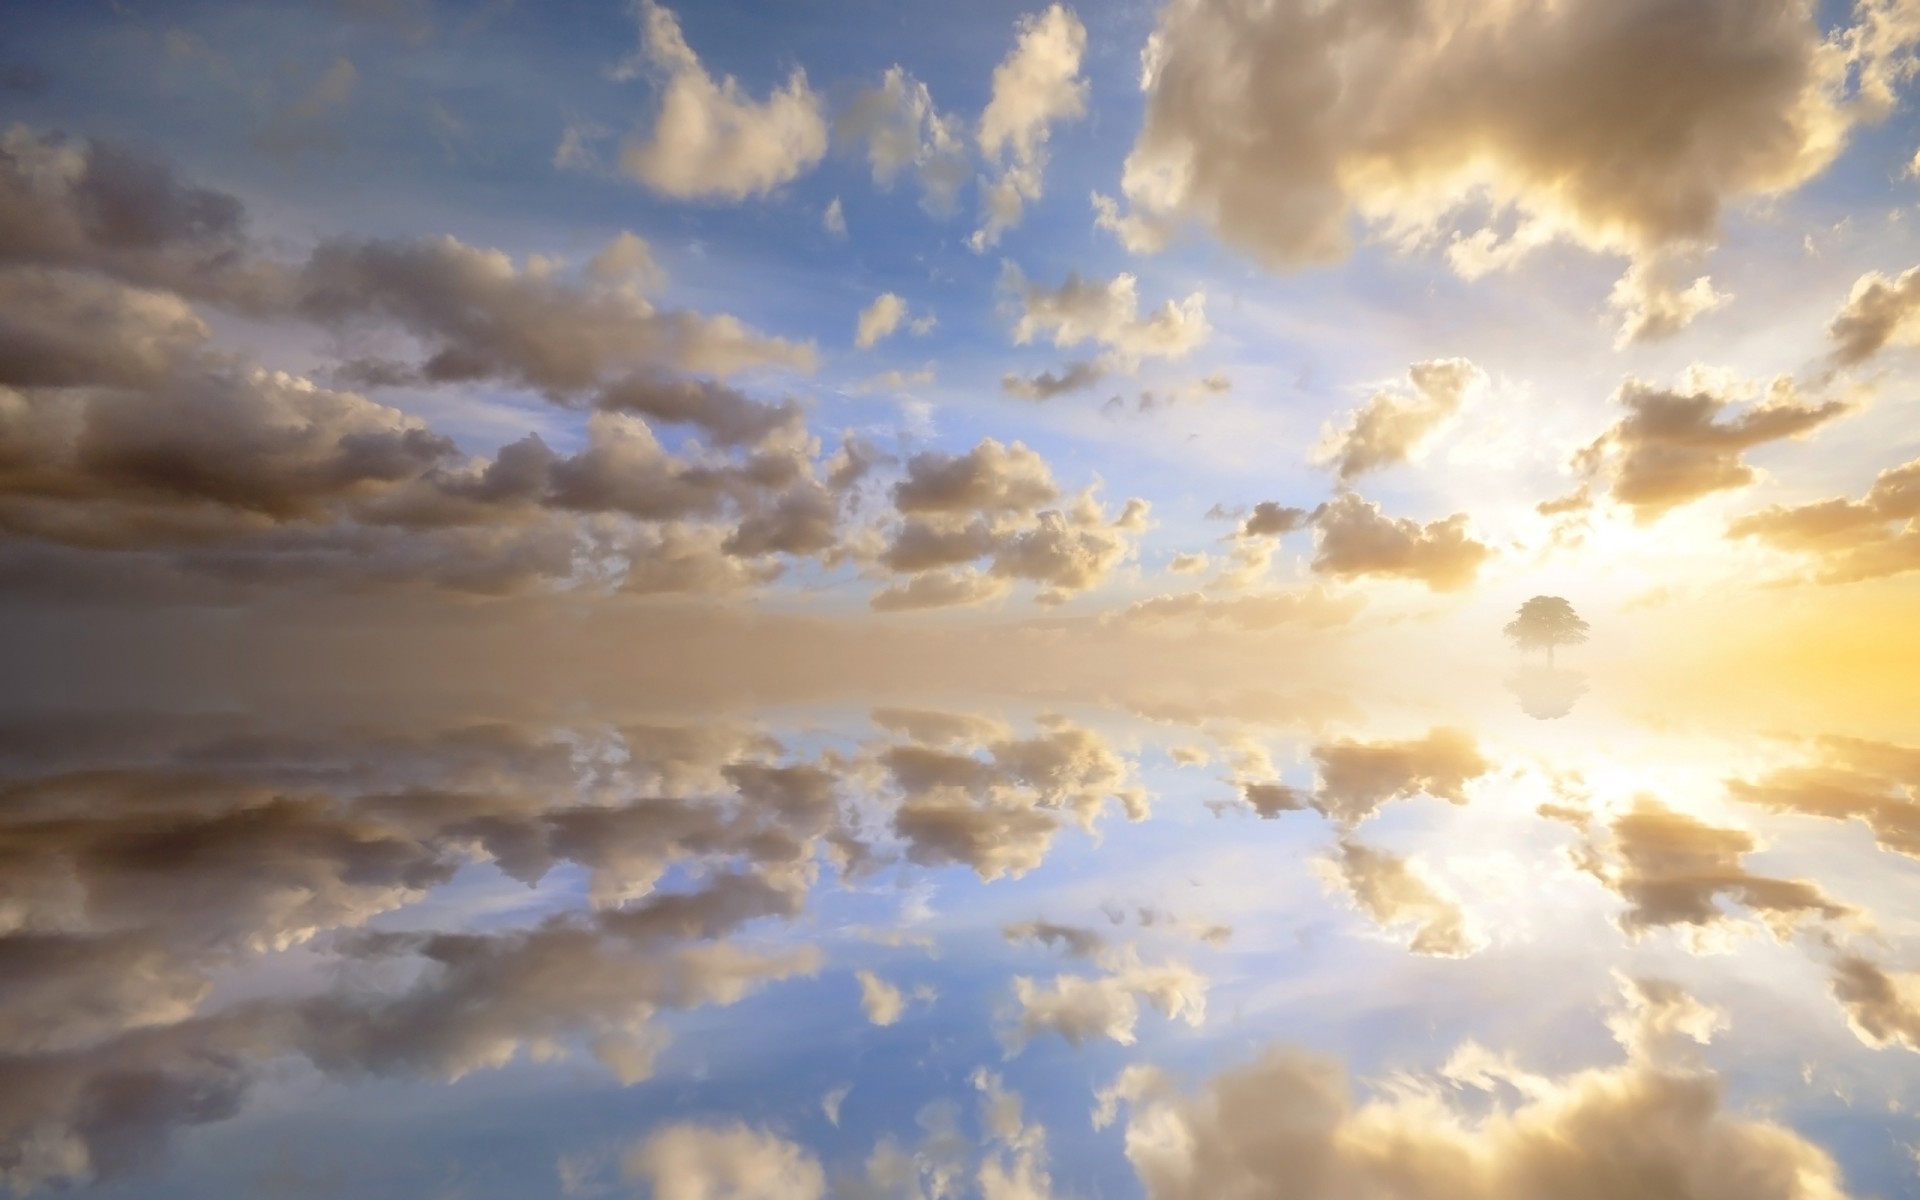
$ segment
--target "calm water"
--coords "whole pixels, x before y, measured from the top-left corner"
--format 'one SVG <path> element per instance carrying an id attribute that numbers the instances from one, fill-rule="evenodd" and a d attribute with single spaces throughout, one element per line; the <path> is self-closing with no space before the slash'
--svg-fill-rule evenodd
<path id="1" fill-rule="evenodd" d="M 1912 1194 L 1920 1007 L 1912 897 L 1920 869 L 1920 749 L 1845 734 L 1660 718 L 1576 674 L 1490 668 L 1484 699 L 1441 710 L 1387 695 L 1160 695 L 1114 700 L 930 694 L 664 711 L 656 700 L 538 720 L 441 699 L 403 720 L 354 712 L 112 712 L 14 719 L 3 734 L 0 1128 L 14 1188 L 100 1176 L 84 1196 L 596 1196 L 805 1196 L 1170 1197 L 1895 1196 Z"/>

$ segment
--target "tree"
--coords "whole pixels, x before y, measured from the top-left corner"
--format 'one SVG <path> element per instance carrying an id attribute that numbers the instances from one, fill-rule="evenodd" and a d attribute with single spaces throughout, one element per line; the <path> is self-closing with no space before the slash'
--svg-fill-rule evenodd
<path id="1" fill-rule="evenodd" d="M 1578 616 L 1569 602 L 1561 597 L 1540 595 L 1527 600 L 1520 608 L 1517 617 L 1505 626 L 1504 633 L 1523 650 L 1546 649 L 1549 669 L 1553 666 L 1553 656 L 1556 646 L 1580 644 L 1587 640 L 1589 624 Z"/>

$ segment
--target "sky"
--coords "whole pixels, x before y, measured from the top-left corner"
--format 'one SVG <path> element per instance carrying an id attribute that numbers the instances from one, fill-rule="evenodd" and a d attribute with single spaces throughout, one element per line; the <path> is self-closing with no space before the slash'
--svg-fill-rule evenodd
<path id="1" fill-rule="evenodd" d="M 277 5 L 76 0 L 0 11 L 0 974 L 0 1194 L 120 1197 L 1255 1198 L 1882 1197 L 1916 1195 L 1920 950 L 1911 916 L 1920 753 L 1920 121 L 1920 5 L 1911 0 L 1203 0 L 1062 4 L 588 0 L 309 0 Z M 1559 596 L 1582 628 L 1531 640 L 1523 603 Z"/>

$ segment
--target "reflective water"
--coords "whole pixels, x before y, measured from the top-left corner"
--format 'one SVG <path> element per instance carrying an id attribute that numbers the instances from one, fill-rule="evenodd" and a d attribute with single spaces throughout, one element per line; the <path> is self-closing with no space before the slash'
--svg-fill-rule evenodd
<path id="1" fill-rule="evenodd" d="M 1914 1194 L 1920 968 L 1920 747 L 1846 726 L 1676 715 L 1650 696 L 1571 672 L 1488 663 L 1486 678 L 1445 704 L 1393 691 L 1089 689 L 1085 696 L 929 688 L 676 703 L 648 693 L 554 704 L 345 691 L 303 706 L 77 707 L 10 717 L 0 738 L 0 1160 L 8 1185 L 120 1197 L 936 1196 L 1035 1197 L 1890 1197 Z"/>

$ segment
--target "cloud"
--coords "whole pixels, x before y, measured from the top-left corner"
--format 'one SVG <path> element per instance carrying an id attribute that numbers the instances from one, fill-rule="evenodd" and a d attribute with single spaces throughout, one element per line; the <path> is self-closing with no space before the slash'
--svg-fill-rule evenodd
<path id="1" fill-rule="evenodd" d="M 1134 1044 L 1142 999 L 1171 1020 L 1180 1020 L 1197 1029 L 1204 1023 L 1208 979 L 1184 963 L 1170 962 L 1153 966 L 1142 965 L 1136 957 L 1126 956 L 1107 974 L 1096 976 L 1061 974 L 1043 986 L 1022 975 L 1013 979 L 1014 1011 L 1000 1036 L 1010 1055 L 1020 1052 L 1033 1037 L 1053 1032 L 1075 1047 L 1095 1038 L 1104 1038 L 1125 1046 Z"/>
<path id="2" fill-rule="evenodd" d="M 1844 1196 L 1839 1168 L 1825 1151 L 1782 1125 L 1725 1111 L 1723 1082 L 1650 1029 L 1699 1030 L 1690 998 L 1668 985 L 1628 988 L 1627 1061 L 1554 1077 L 1531 1074 L 1471 1043 L 1458 1048 L 1439 1081 L 1407 1080 L 1357 1104 L 1338 1062 L 1288 1047 L 1270 1047 L 1248 1064 L 1219 1073 L 1188 1094 L 1150 1065 L 1130 1067 L 1099 1098 L 1095 1123 L 1110 1122 L 1126 1105 L 1125 1151 L 1149 1200 L 1187 1200 L 1249 1194 L 1249 1186 L 1300 1200 L 1397 1193 L 1439 1200 L 1515 1200 L 1542 1195 L 1644 1195 L 1648 1179 L 1668 1180 L 1675 1194 L 1703 1200 L 1837 1200 Z M 1489 1111 L 1469 1116 L 1455 1098 L 1461 1087 L 1486 1092 Z"/>
<path id="3" fill-rule="evenodd" d="M 757 952 L 727 940 L 754 921 L 797 917 L 820 852 L 835 838 L 846 844 L 834 774 L 818 764 L 767 762 L 781 747 L 740 727 L 628 728 L 619 736 L 618 781 L 584 778 L 578 742 L 501 725 L 352 737 L 227 719 L 142 725 L 133 739 L 117 721 L 55 722 L 8 760 L 0 827 L 0 961 L 8 966 L 0 1028 L 0 1177 L 17 1186 L 111 1178 L 160 1154 L 174 1129 L 220 1120 L 239 1112 L 252 1079 L 293 1055 L 332 1075 L 455 1078 L 527 1055 L 547 1059 L 584 1049 L 623 1082 L 645 1078 L 663 1041 L 656 1012 L 734 1002 L 772 981 L 819 970 L 820 953 L 805 944 Z M 470 862 L 487 861 L 530 885 L 563 859 L 587 871 L 593 913 L 560 913 L 525 927 L 466 933 L 368 931 L 372 918 L 420 899 Z M 291 946 L 306 946 L 346 976 L 316 975 L 318 989 L 227 1000 L 208 1013 L 213 972 Z M 687 891 L 656 887 L 674 863 L 701 882 Z"/>
<path id="4" fill-rule="evenodd" d="M 1085 28 L 1072 10 L 1056 3 L 1040 14 L 1020 18 L 1015 47 L 993 72 L 990 98 L 975 132 L 981 155 L 1002 168 L 999 178 L 986 187 L 984 222 L 969 241 L 975 252 L 995 246 L 1004 231 L 1020 224 L 1026 203 L 1043 196 L 1048 141 L 1053 123 L 1084 116 L 1089 86 L 1079 73 L 1087 38 Z"/>
<path id="5" fill-rule="evenodd" d="M 1065 349 L 1088 341 L 1106 347 L 1124 369 L 1130 370 L 1145 358 L 1180 359 L 1207 342 L 1213 332 L 1205 316 L 1205 295 L 1197 290 L 1178 304 L 1170 300 L 1143 318 L 1140 314 L 1135 276 L 1123 273 L 1106 282 L 1085 280 L 1072 271 L 1056 290 L 1029 281 L 1011 262 L 1003 268 L 1001 287 L 1017 296 L 1022 310 L 1012 333 L 1016 344 L 1025 345 L 1039 338 L 1049 338 L 1054 346 Z"/>
<path id="6" fill-rule="evenodd" d="M 841 199 L 836 195 L 822 214 L 822 227 L 830 235 L 837 239 L 844 240 L 848 235 L 848 231 Z"/>
<path id="7" fill-rule="evenodd" d="M 1879 272 L 1869 272 L 1856 280 L 1842 309 L 1834 317 L 1827 332 L 1834 345 L 1830 358 L 1837 367 L 1859 366 L 1879 353 L 1887 345 L 1910 345 L 1920 341 L 1920 268 L 1912 268 L 1891 280 Z"/>
<path id="8" fill-rule="evenodd" d="M 1673 264 L 1717 241 L 1723 209 L 1743 199 L 1780 195 L 1818 175 L 1838 156 L 1855 125 L 1887 115 L 1910 60 L 1914 32 L 1877 3 L 1860 6 L 1860 24 L 1827 37 L 1810 7 L 1796 0 L 1716 0 L 1679 21 L 1653 0 L 1622 5 L 1605 0 L 1487 13 L 1465 6 L 1366 6 L 1178 0 L 1165 6 L 1142 59 L 1147 111 L 1120 180 L 1130 211 L 1096 193 L 1100 222 L 1138 252 L 1162 248 L 1190 220 L 1275 270 L 1347 256 L 1358 228 L 1407 248 L 1446 242 L 1453 267 L 1468 278 L 1511 265 L 1541 246 L 1560 241 L 1631 260 L 1617 297 L 1631 337 L 1667 336 L 1719 301 L 1708 281 L 1680 287 Z"/>
<path id="9" fill-rule="evenodd" d="M 1862 499 L 1833 498 L 1793 507 L 1774 506 L 1735 520 L 1728 527 L 1729 537 L 1755 538 L 1777 548 L 1805 556 L 1814 564 L 1815 576 L 1823 582 L 1840 583 L 1896 575 L 1920 568 L 1920 532 L 1910 526 L 1920 514 L 1920 458 L 1881 472 Z"/>
<path id="10" fill-rule="evenodd" d="M 1245 798 L 1264 818 L 1309 807 L 1346 828 L 1371 818 L 1384 804 L 1424 794 L 1458 805 L 1467 803 L 1466 784 L 1492 770 L 1494 765 L 1480 753 L 1475 739 L 1463 730 L 1438 726 L 1419 740 L 1368 742 L 1344 739 L 1316 744 L 1311 751 L 1317 770 L 1316 787 L 1310 792 L 1277 783 L 1243 784 Z"/>
<path id="11" fill-rule="evenodd" d="M 35 268 L 0 269 L 0 386 L 27 388 L 102 385 L 137 388 L 162 382 L 207 341 L 212 331 L 187 302 L 173 293 L 124 286 L 72 271 Z"/>
<path id="12" fill-rule="evenodd" d="M 1412 953 L 1453 958 L 1470 956 L 1484 944 L 1471 930 L 1458 903 L 1444 894 L 1409 859 L 1342 837 L 1334 857 L 1326 862 L 1331 876 L 1352 895 L 1359 909 L 1385 928 L 1409 923 L 1415 927 L 1409 946 Z"/>
<path id="13" fill-rule="evenodd" d="M 1362 577 L 1398 578 L 1419 581 L 1435 592 L 1456 591 L 1472 585 L 1481 566 L 1494 555 L 1491 548 L 1470 536 L 1465 512 L 1422 525 L 1411 519 L 1386 517 L 1377 505 L 1347 491 L 1316 509 L 1313 519 L 1319 535 L 1311 568 L 1315 573 L 1346 579 Z"/>
<path id="14" fill-rule="evenodd" d="M 1920 804 L 1913 799 L 1912 790 L 1920 787 L 1920 749 L 1848 738 L 1820 738 L 1818 762 L 1780 769 L 1754 781 L 1731 779 L 1727 785 L 1730 796 L 1773 812 L 1791 813 L 1838 821 L 1858 820 L 1871 830 L 1879 847 L 1920 859 Z"/>
<path id="15" fill-rule="evenodd" d="M 1032 401 L 1044 401 L 1061 395 L 1091 387 L 1107 376 L 1109 370 L 1103 363 L 1093 360 L 1079 360 L 1068 363 L 1057 372 L 1047 371 L 1031 376 L 1022 376 L 1012 373 L 1001 376 L 1002 391 L 1011 396 Z"/>
<path id="16" fill-rule="evenodd" d="M 685 40 L 676 15 L 653 0 L 637 0 L 642 40 L 640 51 L 616 70 L 615 79 L 631 78 L 645 70 L 660 81 L 659 109 L 650 133 L 630 135 L 621 148 L 621 167 L 653 190 L 678 199 L 721 198 L 737 201 L 764 195 L 805 173 L 826 154 L 828 134 L 819 98 L 809 88 L 804 71 L 796 68 L 785 85 L 762 100 L 751 99 L 731 75 L 716 83 Z"/>
<path id="17" fill-rule="evenodd" d="M 1808 881 L 1780 879 L 1749 873 L 1741 860 L 1761 847 L 1753 836 L 1739 829 L 1715 827 L 1644 796 L 1610 822 L 1607 843 L 1586 842 L 1574 851 L 1574 863 L 1621 897 L 1629 906 L 1616 920 L 1623 931 L 1636 938 L 1653 929 L 1680 925 L 1700 935 L 1729 931 L 1739 923 L 1717 904 L 1723 896 L 1746 906 L 1779 940 L 1786 941 L 1804 920 L 1849 920 L 1854 910 L 1827 897 L 1818 886 Z"/>
<path id="18" fill-rule="evenodd" d="M 279 283 L 279 274 L 253 257 L 243 204 L 230 194 L 181 181 L 170 168 L 105 141 L 76 142 L 13 125 L 0 134 L 0 263 L 97 271 L 132 284 L 249 308 L 270 302 Z"/>
<path id="19" fill-rule="evenodd" d="M 1609 294 L 1608 304 L 1623 320 L 1614 346 L 1619 350 L 1635 343 L 1664 340 L 1675 336 L 1700 316 L 1724 306 L 1733 299 L 1732 295 L 1715 289 L 1709 276 L 1702 274 L 1685 283 L 1700 255 L 1689 247 L 1677 250 L 1649 251 L 1634 260 Z"/>
<path id="20" fill-rule="evenodd" d="M 874 184 L 889 189 L 902 172 L 911 172 L 921 191 L 921 205 L 931 216 L 950 216 L 956 209 L 958 192 L 972 173 L 963 123 L 955 114 L 940 114 L 927 87 L 896 65 L 886 72 L 879 86 L 859 91 L 845 110 L 835 118 L 834 134 L 844 140 L 865 141 Z"/>
<path id="21" fill-rule="evenodd" d="M 1624 381 L 1613 397 L 1628 414 L 1574 456 L 1574 468 L 1589 480 L 1607 479 L 1610 497 L 1632 509 L 1638 523 L 1651 523 L 1673 509 L 1720 491 L 1744 488 L 1759 476 L 1741 457 L 1745 451 L 1772 441 L 1803 437 L 1852 410 L 1845 401 L 1803 401 L 1789 378 L 1781 377 L 1769 385 L 1765 399 L 1722 422 L 1735 397 L 1697 373 L 1676 390 L 1661 389 L 1633 378 Z"/>
<path id="22" fill-rule="evenodd" d="M 1037 583 L 1036 602 L 1058 604 L 1103 582 L 1134 551 L 1131 540 L 1146 530 L 1146 502 L 1131 499 L 1115 517 L 1087 490 L 1059 508 L 1047 507 L 1063 499 L 1044 459 L 1020 443 L 1005 446 L 989 437 L 964 454 L 928 451 L 909 458 L 904 477 L 891 491 L 898 518 L 871 560 L 878 567 L 915 576 L 877 593 L 872 603 L 878 609 L 931 608 L 983 602 L 1004 595 L 1014 581 Z M 985 569 L 955 569 L 987 558 Z"/>
<path id="23" fill-rule="evenodd" d="M 915 455 L 908 462 L 906 478 L 893 489 L 894 503 L 901 513 L 949 514 L 975 511 L 990 515 L 1024 514 L 1055 500 L 1060 495 L 1044 459 L 1018 441 L 1009 446 L 987 437 L 963 456 L 931 451 Z"/>
<path id="24" fill-rule="evenodd" d="M 629 1181 L 645 1181 L 654 1200 L 821 1200 L 826 1194 L 826 1179 L 818 1159 L 804 1148 L 777 1135 L 740 1124 L 710 1125 L 682 1122 L 661 1127 L 622 1156 L 622 1173 Z"/>
<path id="25" fill-rule="evenodd" d="M 892 819 L 893 831 L 904 841 L 908 860 L 930 866 L 965 864 L 984 880 L 1023 875 L 1042 862 L 1065 815 L 1073 817 L 1087 831 L 1112 802 L 1118 802 L 1132 820 L 1145 817 L 1145 795 L 1131 784 L 1131 768 L 1100 735 L 1064 720 L 1050 719 L 1036 736 L 1022 739 L 1005 733 L 972 747 L 915 743 L 888 748 L 877 759 L 899 797 Z"/>
<path id="26" fill-rule="evenodd" d="M 758 335 L 731 316 L 658 309 L 629 276 L 610 282 L 599 272 L 578 283 L 559 274 L 551 264 L 531 259 L 518 267 L 508 255 L 446 238 L 408 241 L 323 241 L 300 271 L 295 309 L 300 315 L 328 327 L 351 331 L 390 321 L 420 341 L 431 353 L 419 370 L 429 383 L 497 379 L 557 393 L 580 392 L 618 373 L 666 368 L 724 375 L 766 365 L 811 371 L 818 359 L 812 345 Z M 608 249 L 627 252 L 624 234 Z"/>
<path id="27" fill-rule="evenodd" d="M 1096 930 L 1061 924 L 1044 920 L 1033 920 L 1003 926 L 1003 936 L 1009 941 L 1033 940 L 1057 948 L 1070 957 L 1098 959 L 1104 955 L 1108 944 L 1106 938 Z"/>
<path id="28" fill-rule="evenodd" d="M 870 305 L 860 313 L 857 319 L 855 345 L 862 349 L 869 349 L 879 341 L 895 332 L 907 316 L 907 303 L 896 294 L 889 292 L 881 295 Z"/>
<path id="29" fill-rule="evenodd" d="M 1303 509 L 1283 506 L 1271 501 L 1264 501 L 1256 504 L 1242 524 L 1238 532 L 1240 538 L 1281 537 L 1305 527 L 1312 522 L 1312 514 Z"/>
<path id="30" fill-rule="evenodd" d="M 1850 1027 L 1864 1044 L 1878 1048 L 1897 1043 L 1907 1049 L 1920 1054 L 1920 977 L 1910 973 L 1903 976 L 1891 975 L 1870 961 L 1855 955 L 1844 955 L 1836 962 L 1831 982 L 1832 992 L 1844 1009 Z"/>
<path id="31" fill-rule="evenodd" d="M 1345 483 L 1366 473 L 1410 460 L 1424 441 L 1459 409 L 1468 387 L 1485 379 L 1484 373 L 1465 359 L 1445 359 L 1415 363 L 1407 372 L 1414 392 L 1411 396 L 1384 389 L 1353 412 L 1344 429 L 1327 429 L 1315 458 L 1333 465 L 1340 480 Z"/>
<path id="32" fill-rule="evenodd" d="M 905 1009 L 905 998 L 899 988 L 888 983 L 868 970 L 856 971 L 856 977 L 860 985 L 862 1010 L 871 1024 L 878 1026 L 888 1026 L 898 1021 Z"/>

